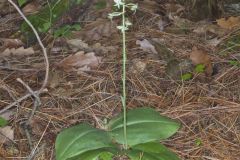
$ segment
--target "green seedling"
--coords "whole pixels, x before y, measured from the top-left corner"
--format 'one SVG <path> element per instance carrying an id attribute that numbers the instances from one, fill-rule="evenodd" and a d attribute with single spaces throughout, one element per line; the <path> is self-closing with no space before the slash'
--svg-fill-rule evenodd
<path id="1" fill-rule="evenodd" d="M 195 145 L 198 146 L 200 146 L 202 144 L 202 140 L 198 138 L 195 140 Z"/>
<path id="2" fill-rule="evenodd" d="M 61 15 L 67 11 L 70 5 L 70 4 L 69 0 L 64 0 L 56 1 L 56 0 L 53 2 L 48 4 L 46 7 L 39 11 L 39 13 L 34 14 L 27 17 L 28 19 L 37 30 L 42 33 L 46 33 L 50 28 L 58 19 Z M 21 30 L 23 33 L 27 32 L 31 32 L 31 30 L 25 21 L 21 26 Z"/>
<path id="3" fill-rule="evenodd" d="M 197 65 L 196 65 L 194 70 L 195 70 L 196 73 L 203 73 L 205 70 L 205 66 L 203 64 L 199 64 Z"/>
<path id="4" fill-rule="evenodd" d="M 55 31 L 54 32 L 54 36 L 55 38 L 60 37 L 70 37 L 72 35 L 72 31 L 77 31 L 81 29 L 81 28 L 80 24 L 77 24 L 73 25 L 64 25 L 64 26 L 59 28 Z"/>
<path id="5" fill-rule="evenodd" d="M 230 65 L 240 67 L 240 62 L 236 60 L 233 60 L 229 61 L 229 63 Z"/>
<path id="6" fill-rule="evenodd" d="M 26 1 L 28 0 L 18 0 L 18 5 L 21 7 L 28 2 Z"/>
<path id="7" fill-rule="evenodd" d="M 227 55 L 232 52 L 236 52 L 239 51 L 240 47 L 240 36 L 239 32 L 230 37 L 229 38 L 222 46 L 221 48 L 223 49 L 218 53 L 221 55 Z"/>
<path id="8" fill-rule="evenodd" d="M 8 123 L 9 122 L 5 119 L 1 117 L 0 118 L 0 127 L 5 127 Z"/>
<path id="9" fill-rule="evenodd" d="M 181 74 L 181 79 L 184 81 L 190 80 L 192 78 L 192 74 L 190 73 L 186 73 L 182 75 Z"/>
<path id="10" fill-rule="evenodd" d="M 100 10 L 106 8 L 107 4 L 106 0 L 100 0 L 95 4 L 95 8 L 98 10 Z"/>
<path id="11" fill-rule="evenodd" d="M 41 10 L 37 13 L 29 16 L 27 17 L 28 19 L 37 30 L 41 33 L 45 33 L 52 29 L 52 34 L 53 32 L 54 37 L 61 37 L 59 36 L 68 37 L 70 36 L 72 31 L 76 30 L 80 30 L 80 26 L 79 24 L 71 25 L 65 25 L 59 28 L 53 28 L 53 26 L 61 16 L 69 10 L 70 6 L 75 5 L 83 5 L 81 4 L 85 1 L 83 0 L 77 0 L 79 1 L 71 0 L 53 0 L 55 1 L 48 2 L 46 6 Z M 32 30 L 29 27 L 26 23 L 27 22 L 23 22 L 21 25 L 21 32 L 26 36 L 27 40 L 31 40 L 33 36 Z M 20 1 L 21 5 L 24 5 L 23 1 Z"/>
<path id="12" fill-rule="evenodd" d="M 20 7 L 21 7 L 28 2 L 26 1 L 28 0 L 18 0 L 18 3 Z"/>

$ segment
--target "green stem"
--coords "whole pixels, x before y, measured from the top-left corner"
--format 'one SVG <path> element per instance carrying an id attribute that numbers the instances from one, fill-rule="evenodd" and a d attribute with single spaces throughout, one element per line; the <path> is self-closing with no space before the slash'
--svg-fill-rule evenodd
<path id="1" fill-rule="evenodd" d="M 122 27 L 123 25 L 124 29 L 122 29 L 122 46 L 123 44 L 122 48 L 123 60 L 122 81 L 123 88 L 122 93 L 123 91 L 122 100 L 123 112 L 124 118 L 123 122 L 124 130 L 124 140 L 125 142 L 124 144 L 124 148 L 126 151 L 128 147 L 127 142 L 127 125 L 126 108 L 126 63 L 127 59 L 126 48 L 126 40 L 125 25 L 126 27 L 125 22 L 125 0 L 123 0 L 124 5 L 122 7 Z"/>

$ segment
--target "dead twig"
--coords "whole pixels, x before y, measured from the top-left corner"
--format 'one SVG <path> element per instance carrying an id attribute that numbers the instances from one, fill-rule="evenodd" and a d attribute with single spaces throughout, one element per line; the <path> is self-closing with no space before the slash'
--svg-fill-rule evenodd
<path id="1" fill-rule="evenodd" d="M 29 155 L 28 160 L 34 159 L 33 158 L 34 156 L 40 143 L 48 128 L 50 123 L 51 123 L 51 119 L 50 119 L 47 125 L 40 138 L 38 142 L 34 148 L 31 152 L 30 157 Z"/>
<path id="2" fill-rule="evenodd" d="M 31 114 L 28 119 L 27 124 L 29 124 L 34 114 L 37 109 L 41 104 L 41 102 L 39 96 L 36 94 L 38 93 L 36 93 L 24 82 L 19 78 L 17 78 L 17 81 L 21 83 L 29 92 L 34 98 L 35 99 L 34 102 L 34 107 L 31 113 Z"/>
<path id="3" fill-rule="evenodd" d="M 38 33 L 34 27 L 31 23 L 22 12 L 18 6 L 11 0 L 8 0 L 9 3 L 11 3 L 21 16 L 30 27 L 34 33 L 43 52 L 46 67 L 45 70 L 45 78 L 43 83 L 41 87 L 38 91 L 33 91 L 28 87 L 24 86 L 26 87 L 30 93 L 20 98 L 11 104 L 7 106 L 3 109 L 0 112 L 1 113 L 5 112 L 5 111 L 19 103 L 24 100 L 28 98 L 33 95 L 34 96 L 36 101 L 35 103 L 38 103 L 40 101 L 39 94 L 40 94 L 44 91 L 46 91 L 45 88 L 47 84 L 49 75 L 49 63 L 46 49 L 43 44 Z M 23 83 L 22 83 L 23 85 L 25 84 Z"/>
<path id="4" fill-rule="evenodd" d="M 22 101 L 32 96 L 32 95 L 33 94 L 29 93 L 24 96 L 18 99 L 14 102 L 10 104 L 1 110 L 0 109 L 0 114 L 3 113 L 9 109 L 15 106 Z M 44 93 L 48 91 L 49 90 L 45 89 L 40 92 L 38 91 L 34 91 L 35 95 L 37 93 L 41 94 L 39 93 Z"/>

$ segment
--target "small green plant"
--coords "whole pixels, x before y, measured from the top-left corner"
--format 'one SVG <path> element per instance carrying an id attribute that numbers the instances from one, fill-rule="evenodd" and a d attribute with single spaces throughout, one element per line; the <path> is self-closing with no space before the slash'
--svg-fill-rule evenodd
<path id="1" fill-rule="evenodd" d="M 55 31 L 54 32 L 54 36 L 55 38 L 60 37 L 70 37 L 72 33 L 72 31 L 76 31 L 75 30 L 77 31 L 81 29 L 81 26 L 78 24 L 74 24 L 76 25 L 64 25 L 64 26 L 59 28 Z"/>
<path id="2" fill-rule="evenodd" d="M 198 146 L 202 145 L 202 140 L 198 138 L 195 140 L 195 145 Z"/>
<path id="3" fill-rule="evenodd" d="M 240 67 L 240 62 L 237 60 L 230 60 L 229 63 L 230 65 Z"/>
<path id="4" fill-rule="evenodd" d="M 50 28 L 53 24 L 53 23 L 57 21 L 60 16 L 69 8 L 70 4 L 69 0 L 60 0 L 56 1 L 56 0 L 51 3 L 48 2 L 48 5 L 41 10 L 37 13 L 29 16 L 28 17 L 29 20 L 32 24 L 38 31 L 42 33 L 46 33 Z M 31 32 L 31 31 L 30 27 L 25 23 L 27 22 L 23 22 L 23 23 L 21 26 L 21 30 L 24 34 L 26 32 Z"/>
<path id="5" fill-rule="evenodd" d="M 28 17 L 29 20 L 36 29 L 41 33 L 45 33 L 49 31 L 52 27 L 55 22 L 71 7 L 69 6 L 76 5 L 80 5 L 82 4 L 84 0 L 77 0 L 79 1 L 74 0 L 68 1 L 70 0 L 53 0 L 55 1 L 48 2 L 46 6 L 41 10 L 37 13 L 29 16 Z M 55 37 L 64 36 L 69 36 L 73 30 L 79 30 L 80 27 L 78 23 L 74 25 L 65 25 L 59 28 L 53 30 L 55 30 L 53 33 Z M 27 22 L 23 22 L 21 26 L 21 30 L 25 35 L 31 39 L 32 33 L 33 35 L 32 31 L 26 23 Z M 23 5 L 28 1 L 24 0 L 18 0 L 18 2 L 21 7 Z"/>
<path id="6" fill-rule="evenodd" d="M 27 1 L 28 0 L 18 0 L 18 3 L 20 7 L 24 5 Z"/>
<path id="7" fill-rule="evenodd" d="M 94 7 L 98 10 L 100 10 L 106 8 L 107 4 L 106 0 L 100 0 L 97 2 L 96 3 Z"/>
<path id="8" fill-rule="evenodd" d="M 196 65 L 194 70 L 195 70 L 196 73 L 203 73 L 205 70 L 205 65 L 201 64 L 197 64 L 199 65 Z"/>
<path id="9" fill-rule="evenodd" d="M 194 69 L 195 73 L 203 73 L 205 70 L 205 66 L 203 64 L 199 64 L 195 66 Z M 193 78 L 193 74 L 191 73 L 185 73 L 181 75 L 181 80 L 183 81 L 187 81 Z"/>
<path id="10" fill-rule="evenodd" d="M 221 46 L 221 51 L 217 54 L 224 55 L 229 55 L 227 54 L 238 52 L 240 49 L 240 33 L 238 32 L 232 36 L 229 37 Z"/>
<path id="11" fill-rule="evenodd" d="M 176 133 L 180 126 L 178 122 L 163 116 L 153 109 L 143 107 L 130 110 L 127 113 L 126 106 L 126 63 L 127 59 L 126 46 L 126 32 L 131 24 L 131 22 L 125 18 L 125 13 L 127 9 L 134 11 L 137 9 L 137 5 L 131 3 L 127 4 L 124 0 L 114 0 L 116 7 L 122 11 L 118 12 L 109 13 L 109 19 L 120 15 L 122 18 L 122 25 L 117 27 L 122 32 L 122 52 L 123 56 L 122 77 L 122 97 L 121 97 L 123 109 L 123 113 L 112 119 L 100 129 L 95 128 L 86 123 L 82 123 L 64 130 L 58 135 L 55 143 L 56 153 L 56 160 L 112 160 L 114 156 L 119 155 L 127 156 L 132 160 L 180 160 L 177 156 L 163 145 L 158 142 L 168 138 Z"/>
<path id="12" fill-rule="evenodd" d="M 181 79 L 184 81 L 190 80 L 192 78 L 192 74 L 190 73 L 186 73 L 182 75 L 181 74 Z"/>
<path id="13" fill-rule="evenodd" d="M 5 119 L 1 117 L 0 118 L 0 127 L 3 127 L 7 125 L 8 123 L 9 122 Z"/>

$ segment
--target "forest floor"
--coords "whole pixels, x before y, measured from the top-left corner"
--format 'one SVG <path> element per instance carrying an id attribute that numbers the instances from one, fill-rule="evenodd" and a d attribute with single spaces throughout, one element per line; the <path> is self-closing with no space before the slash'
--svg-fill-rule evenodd
<path id="1" fill-rule="evenodd" d="M 207 17 L 195 20 L 186 16 L 187 6 L 181 5 L 175 2 L 161 2 L 145 0 L 138 2 L 139 7 L 136 13 L 127 13 L 132 25 L 127 33 L 127 109 L 145 106 L 152 107 L 160 113 L 180 122 L 182 126 L 178 132 L 171 138 L 162 142 L 184 160 L 240 160 L 240 49 L 239 45 L 240 39 L 240 18 L 236 15 L 228 15 L 224 14 L 217 18 Z M 1 128 L 0 143 L 0 159 L 26 159 L 36 149 L 31 159 L 42 160 L 55 159 L 54 145 L 57 134 L 63 129 L 86 121 L 100 129 L 102 120 L 116 116 L 122 111 L 121 99 L 122 73 L 122 55 L 121 34 L 116 28 L 121 19 L 117 18 L 111 22 L 107 17 L 112 5 L 109 0 L 104 8 L 96 7 L 96 3 L 92 3 L 82 10 L 82 14 L 78 16 L 69 11 L 54 24 L 55 28 L 76 22 L 80 22 L 82 28 L 78 31 L 73 31 L 71 35 L 59 37 L 53 37 L 54 28 L 40 35 L 47 50 L 50 65 L 49 72 L 49 77 L 45 92 L 40 95 L 41 103 L 26 127 L 25 123 L 34 109 L 34 98 L 29 97 L 18 102 L 19 98 L 29 94 L 28 88 L 19 82 L 19 78 L 34 91 L 40 88 L 45 78 L 46 66 L 42 51 L 34 37 L 26 39 L 20 31 L 20 25 L 24 20 L 6 0 L 0 7 L 0 115 L 9 121 L 8 126 Z M 25 13 L 29 14 L 43 7 L 42 3 L 39 7 L 25 8 Z M 201 71 L 201 63 L 205 68 Z M 200 71 L 195 67 L 200 66 Z M 182 73 L 187 70 L 188 74 Z"/>

